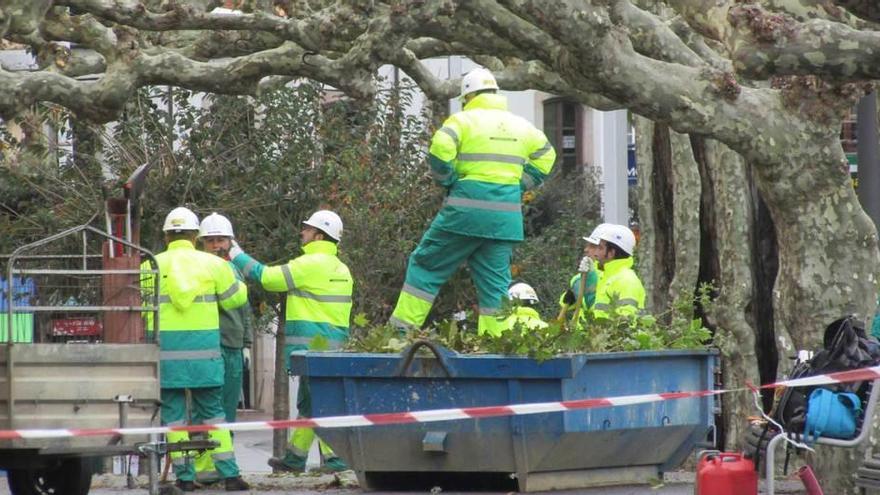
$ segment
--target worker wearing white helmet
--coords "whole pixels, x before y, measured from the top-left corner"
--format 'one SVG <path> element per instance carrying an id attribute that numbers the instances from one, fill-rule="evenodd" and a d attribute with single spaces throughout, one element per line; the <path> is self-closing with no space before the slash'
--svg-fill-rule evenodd
<path id="1" fill-rule="evenodd" d="M 634 262 L 633 257 L 636 241 L 633 233 L 627 226 L 612 224 L 602 224 L 590 236 L 585 238 L 588 243 L 588 251 L 595 260 L 597 269 L 601 271 L 596 288 L 594 304 L 592 308 L 593 316 L 597 318 L 608 318 L 612 312 L 619 315 L 637 315 L 645 306 L 645 292 L 642 282 L 632 268 Z"/>
<path id="2" fill-rule="evenodd" d="M 194 424 L 214 424 L 226 422 L 222 401 L 224 375 L 219 326 L 219 308 L 230 311 L 247 303 L 247 288 L 236 277 L 228 263 L 216 256 L 195 249 L 194 244 L 200 227 L 198 219 L 190 209 L 179 207 L 168 213 L 163 226 L 167 249 L 155 256 L 162 277 L 159 299 L 161 415 L 162 422 L 169 426 L 184 426 L 187 422 L 186 390 L 190 391 L 192 399 L 191 419 Z M 212 459 L 227 491 L 242 491 L 250 488 L 242 479 L 234 455 L 230 432 L 226 430 L 210 430 L 207 436 L 219 445 L 207 453 Z M 178 488 L 183 491 L 195 491 L 195 471 L 185 452 L 176 451 L 171 453 Z M 169 444 L 189 440 L 188 432 L 172 431 L 167 434 Z M 150 276 L 144 276 L 143 287 L 154 287 Z"/>
<path id="3" fill-rule="evenodd" d="M 514 246 L 524 238 L 521 199 L 524 190 L 538 186 L 551 171 L 557 155 L 545 135 L 526 120 L 509 112 L 505 97 L 497 93 L 498 85 L 492 73 L 477 67 L 461 79 L 461 94 L 464 110 L 449 117 L 432 137 L 428 155 L 428 161 L 434 181 L 448 192 L 442 208 L 410 257 L 403 287 L 389 322 L 402 329 L 422 327 L 440 289 L 462 264 L 467 263 L 477 291 L 479 311 L 478 331 L 497 335 L 503 329 L 497 315 L 510 282 L 510 261 Z"/>
<path id="4" fill-rule="evenodd" d="M 503 328 L 504 332 L 513 329 L 518 329 L 524 331 L 546 328 L 548 324 L 542 320 L 535 306 L 539 303 L 539 299 L 534 288 L 526 283 L 520 282 L 512 285 L 508 290 L 508 297 L 513 305 L 512 313 L 504 320 Z"/>
<path id="5" fill-rule="evenodd" d="M 220 307 L 220 341 L 224 367 L 224 378 L 222 399 L 226 422 L 236 422 L 237 408 L 241 393 L 244 366 L 245 361 L 250 362 L 250 347 L 252 343 L 252 314 L 249 304 L 245 304 L 240 307 L 228 310 Z M 212 213 L 200 221 L 198 237 L 205 251 L 227 260 L 234 236 L 232 225 L 228 218 L 217 213 Z M 204 484 L 219 480 L 220 474 L 216 469 L 210 455 L 198 454 L 195 461 L 196 479 L 199 483 Z M 239 281 L 245 280 L 240 272 L 231 262 L 226 261 Z"/>
<path id="6" fill-rule="evenodd" d="M 285 354 L 309 348 L 314 337 L 322 336 L 332 350 L 341 348 L 349 336 L 350 315 L 352 306 L 353 280 L 348 267 L 337 257 L 338 245 L 342 238 L 343 226 L 341 218 L 333 211 L 319 210 L 302 222 L 301 245 L 304 254 L 282 265 L 266 266 L 244 253 L 235 242 L 230 251 L 230 257 L 247 279 L 259 283 L 266 291 L 286 293 Z M 290 445 L 283 458 L 271 458 L 268 465 L 279 471 L 303 472 L 310 447 L 316 435 L 311 428 L 298 428 L 293 431 Z M 347 470 L 347 465 L 319 438 L 319 444 L 325 468 L 334 471 Z M 311 416 L 308 381 L 301 380 L 298 401 L 300 417 Z"/>
<path id="7" fill-rule="evenodd" d="M 577 273 L 571 277 L 568 287 L 560 297 L 559 302 L 561 309 L 560 318 L 564 316 L 579 300 L 581 304 L 579 315 L 584 316 L 594 306 L 600 271 L 595 261 L 597 254 L 599 238 L 602 232 L 609 228 L 611 224 L 603 223 L 595 227 L 589 237 L 582 237 L 587 242 L 583 250 L 583 256 L 579 261 Z M 583 319 L 579 317 L 578 328 L 582 328 Z"/>

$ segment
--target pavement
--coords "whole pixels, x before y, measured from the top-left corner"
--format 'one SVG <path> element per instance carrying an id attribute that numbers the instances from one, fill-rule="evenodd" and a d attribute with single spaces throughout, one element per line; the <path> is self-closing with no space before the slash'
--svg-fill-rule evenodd
<path id="1" fill-rule="evenodd" d="M 252 486 L 250 493 L 270 495 L 292 494 L 311 495 L 344 495 L 361 493 L 353 471 L 336 474 L 305 473 L 300 475 L 284 474 L 273 474 L 267 463 L 272 451 L 272 431 L 242 431 L 235 434 L 235 454 L 243 476 Z M 608 487 L 553 492 L 554 495 L 587 494 L 593 495 L 694 495 L 693 472 L 679 471 L 666 474 L 662 485 L 654 486 L 647 485 Z M 129 495 L 148 495 L 146 475 L 134 478 L 135 488 L 128 488 L 125 475 L 101 474 L 94 477 L 90 495 L 124 494 Z M 776 494 L 806 494 L 800 481 L 778 480 L 776 484 Z M 251 411 L 240 413 L 239 421 L 257 421 L 269 419 L 267 415 Z M 227 494 L 219 483 L 216 487 L 208 487 L 197 490 L 195 495 L 212 495 Z M 6 495 L 10 493 L 5 483 L 0 480 L 0 495 Z M 441 493 L 451 494 L 460 492 L 444 491 L 438 487 L 430 491 L 434 495 Z M 424 492 L 370 492 L 375 494 L 392 493 L 399 495 Z M 506 495 L 510 492 L 482 492 L 486 495 Z M 310 457 L 310 465 L 316 465 L 316 457 Z"/>

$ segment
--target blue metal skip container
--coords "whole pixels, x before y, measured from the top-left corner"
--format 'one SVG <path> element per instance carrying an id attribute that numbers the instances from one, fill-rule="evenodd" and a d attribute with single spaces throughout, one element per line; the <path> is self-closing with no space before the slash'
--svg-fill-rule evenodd
<path id="1" fill-rule="evenodd" d="M 705 446 L 714 426 L 714 398 L 710 396 L 618 407 L 507 417 L 318 430 L 318 434 L 356 471 L 362 489 L 483 489 L 537 491 L 645 482 L 675 468 L 698 446 Z M 291 374 L 305 376 L 310 387 L 313 417 L 559 401 L 653 393 L 708 390 L 714 387 L 714 351 L 657 351 L 567 355 L 540 362 L 530 358 L 495 355 L 461 355 L 427 344 L 434 352 L 426 356 L 409 347 L 401 356 L 388 354 L 296 352 L 291 355 Z"/>

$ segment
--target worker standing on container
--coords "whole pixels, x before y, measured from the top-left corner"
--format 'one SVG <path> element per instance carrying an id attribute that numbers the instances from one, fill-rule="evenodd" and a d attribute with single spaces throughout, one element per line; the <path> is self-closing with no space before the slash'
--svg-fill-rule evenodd
<path id="1" fill-rule="evenodd" d="M 246 304 L 230 310 L 220 307 L 220 341 L 224 367 L 224 378 L 222 399 L 226 422 L 233 424 L 236 420 L 237 409 L 241 396 L 245 356 L 249 357 L 252 340 L 252 317 L 250 305 Z M 201 220 L 198 236 L 204 250 L 228 261 L 234 235 L 231 222 L 223 215 L 213 213 Z M 196 457 L 196 480 L 203 484 L 219 481 L 221 477 L 213 464 L 211 456 L 204 453 Z M 226 261 L 239 281 L 244 281 L 240 272 L 231 262 Z"/>
<path id="2" fill-rule="evenodd" d="M 353 280 L 348 267 L 336 256 L 343 229 L 342 219 L 333 211 L 319 210 L 304 221 L 301 233 L 301 247 L 304 254 L 282 265 L 266 266 L 244 253 L 235 242 L 230 251 L 230 257 L 247 279 L 260 283 L 267 291 L 287 293 L 285 331 L 285 353 L 309 349 L 314 337 L 322 336 L 332 349 L 340 349 L 348 338 L 350 316 L 352 305 Z M 315 435 L 311 428 L 297 428 L 292 432 L 291 445 L 282 459 L 273 457 L 269 461 L 270 466 L 279 471 L 304 472 L 307 456 Z M 348 469 L 346 465 L 324 442 L 318 439 L 325 470 L 340 471 Z M 308 382 L 301 376 L 297 402 L 301 417 L 311 417 L 311 404 Z"/>
<path id="3" fill-rule="evenodd" d="M 390 320 L 391 324 L 402 329 L 422 327 L 441 287 L 462 263 L 468 263 L 477 292 L 479 309 L 478 332 L 498 335 L 504 326 L 496 315 L 510 283 L 510 262 L 514 245 L 523 240 L 523 222 L 521 200 L 523 191 L 540 184 L 551 171 L 557 155 L 545 135 L 526 120 L 509 112 L 505 97 L 496 93 L 499 88 L 492 72 L 478 67 L 465 75 L 461 82 L 462 111 L 452 115 L 432 137 L 428 159 L 434 181 L 448 191 L 440 211 L 410 257 L 403 287 Z"/>
<path id="4" fill-rule="evenodd" d="M 169 426 L 184 426 L 187 422 L 186 390 L 190 390 L 192 405 L 192 420 L 194 424 L 216 424 L 225 422 L 222 400 L 223 373 L 218 306 L 229 311 L 247 303 L 247 287 L 237 280 L 229 264 L 215 255 L 195 250 L 194 244 L 199 230 L 199 220 L 188 208 L 179 207 L 172 210 L 166 217 L 163 227 L 167 249 L 156 255 L 161 280 L 159 298 L 161 405 L 162 422 Z M 210 451 L 213 462 L 225 483 L 226 491 L 242 491 L 251 488 L 241 477 L 234 455 L 231 436 L 229 430 L 210 430 L 207 436 L 219 445 Z M 179 490 L 195 491 L 195 468 L 185 452 L 172 452 L 171 457 Z M 167 435 L 168 443 L 174 443 L 188 440 L 188 433 L 171 431 Z M 147 288 L 154 287 L 150 276 L 146 276 L 142 285 Z"/>
<path id="5" fill-rule="evenodd" d="M 601 271 L 596 288 L 595 302 L 592 308 L 592 316 L 597 319 L 609 318 L 612 313 L 623 316 L 637 316 L 645 307 L 645 291 L 641 281 L 633 269 L 634 260 L 632 256 L 635 246 L 635 236 L 627 226 L 611 224 L 600 229 L 601 225 L 585 240 L 594 246 L 590 251 L 594 256 L 597 268 Z"/>
<path id="6" fill-rule="evenodd" d="M 540 302 L 536 292 L 533 287 L 526 283 L 519 282 L 512 285 L 508 291 L 508 296 L 513 306 L 511 314 L 504 320 L 503 327 L 504 331 L 517 328 L 522 332 L 538 329 L 545 328 L 549 325 L 542 320 L 535 306 Z"/>

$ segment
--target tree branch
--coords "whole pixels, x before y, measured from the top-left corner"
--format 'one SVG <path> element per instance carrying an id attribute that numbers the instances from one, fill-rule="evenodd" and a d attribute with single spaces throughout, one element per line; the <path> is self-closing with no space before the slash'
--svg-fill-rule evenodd
<path id="1" fill-rule="evenodd" d="M 863 19 L 876 23 L 880 23 L 880 5 L 874 0 L 834 0 L 835 4 L 844 8 L 853 14 Z"/>
<path id="2" fill-rule="evenodd" d="M 189 59 L 172 50 L 154 49 L 128 52 L 126 63 L 111 64 L 102 78 L 96 82 L 78 81 L 72 78 L 43 71 L 31 73 L 13 73 L 0 70 L 0 87 L 12 89 L 0 96 L 0 117 L 7 118 L 37 101 L 50 101 L 65 106 L 80 115 L 96 122 L 106 122 L 114 118 L 137 87 L 148 84 L 166 84 L 222 94 L 254 94 L 258 89 L 258 83 L 267 74 L 307 77 L 330 84 L 354 96 L 369 98 L 375 91 L 371 72 L 317 55 L 311 54 L 293 43 L 287 42 L 281 47 L 238 58 L 202 62 Z"/>
<path id="3" fill-rule="evenodd" d="M 656 59 L 697 67 L 705 66 L 705 61 L 684 42 L 663 20 L 647 11 L 637 8 L 627 0 L 620 0 L 615 3 L 611 12 L 613 21 L 621 26 L 625 26 L 629 29 L 631 42 L 638 52 Z"/>
<path id="4" fill-rule="evenodd" d="M 786 13 L 793 18 L 802 22 L 814 19 L 821 19 L 829 21 L 843 23 L 855 29 L 876 29 L 877 24 L 855 16 L 846 10 L 827 0 L 764 0 L 761 4 L 764 8 L 776 12 Z"/>
<path id="5" fill-rule="evenodd" d="M 723 41 L 728 38 L 728 28 L 727 17 L 729 9 L 733 6 L 733 2 L 729 0 L 667 0 L 668 4 L 683 17 L 686 22 L 699 34 L 712 40 Z"/>
<path id="6" fill-rule="evenodd" d="M 7 0 L 0 8 L 0 33 L 4 37 L 11 35 L 26 35 L 38 32 L 39 24 L 52 4 L 52 0 Z"/>
<path id="7" fill-rule="evenodd" d="M 294 41 L 310 50 L 319 50 L 330 40 L 341 37 L 350 38 L 352 32 L 359 32 L 364 26 L 363 17 L 344 5 L 336 4 L 305 19 L 285 18 L 259 11 L 251 14 L 239 13 L 223 13 L 205 12 L 193 7 L 186 2 L 173 4 L 173 10 L 160 13 L 150 11 L 142 2 L 97 0 L 57 0 L 56 4 L 69 6 L 110 21 L 148 31 L 191 30 L 220 30 L 263 31 L 272 33 L 286 40 Z"/>
<path id="8" fill-rule="evenodd" d="M 856 30 L 842 23 L 816 19 L 800 23 L 786 15 L 770 13 L 755 5 L 739 5 L 729 10 L 730 25 L 737 30 L 725 41 L 729 48 L 735 69 L 746 76 L 757 79 L 786 75 L 811 75 L 836 79 L 880 79 L 880 32 Z"/>

